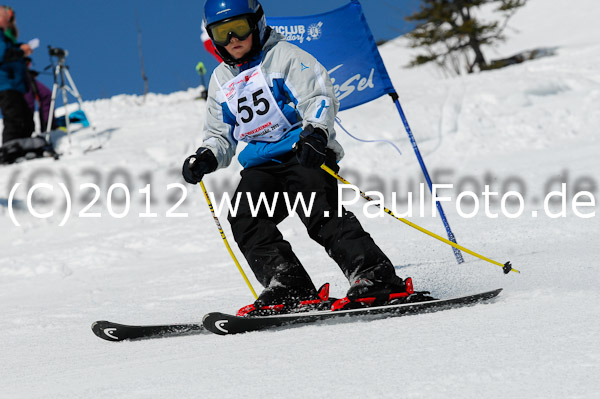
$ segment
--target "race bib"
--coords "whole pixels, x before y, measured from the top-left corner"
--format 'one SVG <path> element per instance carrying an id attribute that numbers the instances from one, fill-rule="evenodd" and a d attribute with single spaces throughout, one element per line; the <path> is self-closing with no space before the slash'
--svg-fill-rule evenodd
<path id="1" fill-rule="evenodd" d="M 236 126 L 234 132 L 235 140 L 247 142 L 254 141 L 274 142 L 278 141 L 293 127 L 283 114 L 276 102 L 259 65 L 240 74 L 220 87 L 230 109 L 236 119 Z"/>

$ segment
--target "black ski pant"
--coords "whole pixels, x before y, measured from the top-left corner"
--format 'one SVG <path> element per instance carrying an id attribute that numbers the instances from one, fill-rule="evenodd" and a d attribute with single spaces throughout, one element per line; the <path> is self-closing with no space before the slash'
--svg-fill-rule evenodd
<path id="1" fill-rule="evenodd" d="M 24 97 L 24 94 L 15 90 L 5 90 L 0 92 L 0 109 L 2 113 L 4 127 L 2 133 L 2 144 L 14 139 L 29 138 L 36 128 L 33 121 L 33 115 Z"/>
<path id="2" fill-rule="evenodd" d="M 315 288 L 301 263 L 292 250 L 290 243 L 285 240 L 276 226 L 288 216 L 288 210 L 283 196 L 286 192 L 289 198 L 289 203 L 293 205 L 298 195 L 303 195 L 307 206 L 310 202 L 311 193 L 315 193 L 313 207 L 308 216 L 300 205 L 296 208 L 296 213 L 305 226 L 310 237 L 324 247 L 325 251 L 339 266 L 347 278 L 352 281 L 359 276 L 373 279 L 390 280 L 396 275 L 391 262 L 375 243 L 369 234 L 365 232 L 354 214 L 344 209 L 338 214 L 337 180 L 321 169 L 309 169 L 299 165 L 294 154 L 290 153 L 280 158 L 281 163 L 273 162 L 244 169 L 233 200 L 240 194 L 240 203 L 235 217 L 230 214 L 228 219 L 231 225 L 235 240 L 259 282 L 265 287 L 279 284 L 289 287 Z M 268 200 L 268 205 L 272 206 L 275 193 L 279 192 L 274 213 L 270 216 L 265 206 L 260 207 L 258 212 L 254 217 L 246 193 L 250 193 L 255 210 L 262 192 Z M 327 165 L 335 171 L 340 170 L 335 161 L 335 154 L 328 150 Z"/>

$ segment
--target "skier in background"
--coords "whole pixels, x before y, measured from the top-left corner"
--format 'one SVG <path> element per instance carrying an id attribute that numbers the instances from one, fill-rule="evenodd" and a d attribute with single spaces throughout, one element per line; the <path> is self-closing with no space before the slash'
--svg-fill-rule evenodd
<path id="1" fill-rule="evenodd" d="M 326 285 L 318 292 L 306 271 L 276 226 L 289 214 L 280 195 L 274 214 L 270 217 L 263 206 L 254 218 L 246 194 L 250 193 L 253 203 L 258 204 L 259 194 L 264 192 L 272 205 L 276 193 L 288 193 L 292 204 L 300 194 L 308 205 L 311 193 L 316 194 L 311 214 L 298 213 L 311 238 L 321 245 L 339 266 L 350 283 L 347 307 L 384 304 L 412 290 L 412 281 L 396 276 L 392 263 L 363 229 L 355 216 L 345 209 L 338 215 L 337 181 L 319 167 L 324 163 L 336 171 L 344 152 L 335 138 L 334 121 L 339 105 L 326 69 L 312 56 L 284 39 L 281 35 L 266 25 L 263 9 L 257 0 L 207 0 L 204 11 L 207 31 L 223 61 L 213 72 L 210 82 L 203 145 L 184 161 L 182 174 L 189 184 L 198 184 L 205 174 L 227 167 L 235 154 L 237 142 L 241 140 L 248 144 L 237 158 L 244 168 L 235 195 L 242 194 L 238 212 L 228 218 L 236 241 L 257 279 L 265 288 L 253 304 L 241 309 L 238 315 L 252 315 L 273 312 L 289 312 L 328 306 Z"/>

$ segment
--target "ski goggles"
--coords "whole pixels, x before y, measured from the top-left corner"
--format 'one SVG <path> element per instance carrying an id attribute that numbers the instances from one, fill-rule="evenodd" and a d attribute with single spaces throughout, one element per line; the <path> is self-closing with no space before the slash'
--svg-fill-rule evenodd
<path id="1" fill-rule="evenodd" d="M 221 46 L 225 46 L 229 44 L 232 37 L 236 37 L 237 39 L 242 41 L 247 39 L 253 31 L 253 29 L 247 17 L 240 17 L 213 25 L 208 28 L 212 39 L 215 44 Z"/>

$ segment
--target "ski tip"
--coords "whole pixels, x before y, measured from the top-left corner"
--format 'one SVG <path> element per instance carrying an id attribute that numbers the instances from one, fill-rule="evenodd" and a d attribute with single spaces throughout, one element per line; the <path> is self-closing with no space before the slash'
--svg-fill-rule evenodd
<path id="1" fill-rule="evenodd" d="M 503 288 L 499 288 L 488 292 L 486 296 L 484 293 L 484 299 L 491 299 L 497 297 L 503 290 Z"/>
<path id="2" fill-rule="evenodd" d="M 202 323 L 205 329 L 215 334 L 222 335 L 226 335 L 230 334 L 228 326 L 229 321 L 232 316 L 223 313 L 217 312 L 212 312 L 207 314 L 203 318 Z"/>
<path id="3" fill-rule="evenodd" d="M 498 288 L 493 290 L 480 293 L 480 294 L 473 295 L 477 300 L 478 301 L 485 301 L 490 300 L 498 296 L 503 290 L 503 288 Z"/>
<path id="4" fill-rule="evenodd" d="M 102 320 L 98 321 L 96 321 L 92 323 L 91 327 L 93 331 L 106 327 L 110 325 L 111 325 L 115 324 L 108 321 Z"/>
<path id="5" fill-rule="evenodd" d="M 91 324 L 91 328 L 94 334 L 98 337 L 105 340 L 113 342 L 117 341 L 121 341 L 127 338 L 121 338 L 115 335 L 115 333 L 117 330 L 115 324 L 107 321 L 97 321 Z"/>
<path id="6" fill-rule="evenodd" d="M 108 322 L 106 321 L 96 321 L 92 323 L 91 328 L 94 333 L 100 329 L 101 329 L 101 325 L 105 324 Z"/>

